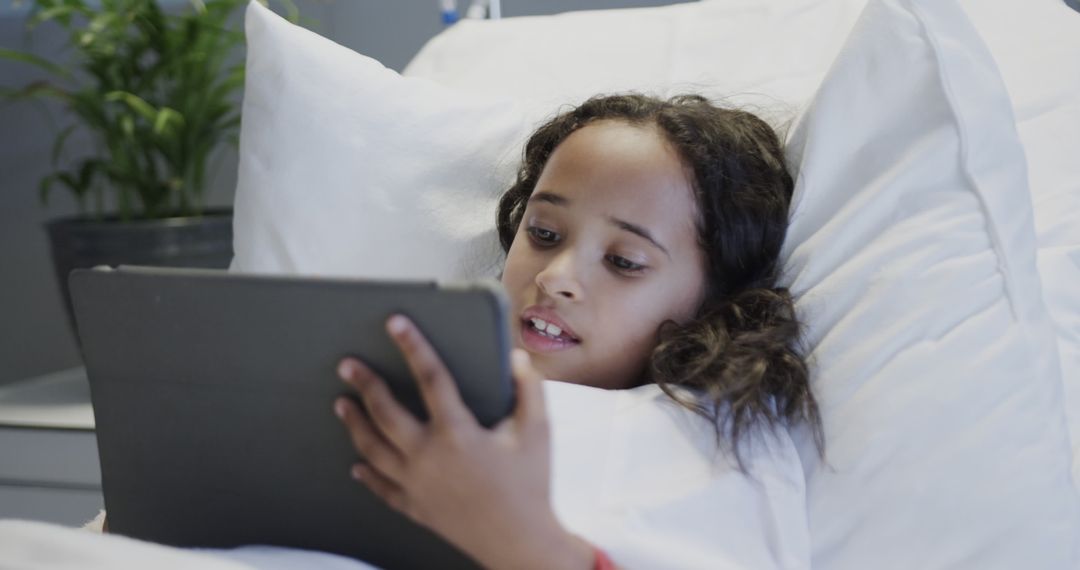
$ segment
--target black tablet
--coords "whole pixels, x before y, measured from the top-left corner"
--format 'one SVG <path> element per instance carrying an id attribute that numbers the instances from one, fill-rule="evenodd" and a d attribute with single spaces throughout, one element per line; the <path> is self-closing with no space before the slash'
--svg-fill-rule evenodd
<path id="1" fill-rule="evenodd" d="M 332 413 L 332 401 L 348 391 L 336 373 L 337 363 L 346 355 L 358 356 L 386 379 L 399 401 L 423 418 L 423 405 L 402 357 L 383 327 L 390 313 L 410 316 L 440 353 L 459 385 L 464 400 L 482 424 L 491 426 L 512 411 L 514 397 L 509 368 L 509 344 L 506 302 L 497 283 L 444 286 L 433 283 L 363 281 L 241 275 L 209 270 L 124 267 L 74 271 L 70 284 L 95 415 L 105 504 L 110 532 L 175 546 L 214 547 L 267 544 L 340 553 L 386 568 L 474 568 L 474 564 L 450 545 L 391 509 L 349 477 L 349 467 L 358 458 L 343 427 Z"/>

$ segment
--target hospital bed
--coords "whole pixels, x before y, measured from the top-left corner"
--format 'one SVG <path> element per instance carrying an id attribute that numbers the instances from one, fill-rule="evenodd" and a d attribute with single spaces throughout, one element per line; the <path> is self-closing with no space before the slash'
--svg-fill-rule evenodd
<path id="1" fill-rule="evenodd" d="M 696 437 L 657 416 L 650 393 L 602 394 L 549 386 L 555 434 L 555 502 L 559 518 L 631 567 L 724 568 L 1080 568 L 1080 251 L 1080 15 L 1058 0 L 996 1 L 869 0 L 716 0 L 677 6 L 458 23 L 428 43 L 401 76 L 368 59 L 283 23 L 255 5 L 248 11 L 249 65 L 235 222 L 237 271 L 380 277 L 483 277 L 498 270 L 499 256 L 490 228 L 492 202 L 511 176 L 523 136 L 557 108 L 596 93 L 635 89 L 661 94 L 693 90 L 760 113 L 786 133 L 798 181 L 784 280 L 798 296 L 825 424 L 826 459 L 816 458 L 804 433 L 795 429 L 757 491 L 710 483 L 692 449 L 665 444 Z M 33 559 L 46 549 L 62 564 L 191 564 L 193 553 L 6 520 L 0 523 L 0 552 Z M 656 465 L 617 480 L 598 480 L 580 467 L 599 453 L 611 465 Z M 288 563 L 290 552 L 261 551 L 217 564 Z M 732 520 L 707 501 L 756 496 Z M 375 236 L 395 247 L 391 256 L 358 247 Z M 575 433 L 605 433 L 604 437 L 574 438 Z"/>

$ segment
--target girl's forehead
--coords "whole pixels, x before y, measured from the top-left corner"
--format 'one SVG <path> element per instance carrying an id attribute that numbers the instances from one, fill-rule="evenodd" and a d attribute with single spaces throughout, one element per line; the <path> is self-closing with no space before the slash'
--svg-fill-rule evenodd
<path id="1" fill-rule="evenodd" d="M 595 157 L 615 159 L 622 158 L 651 159 L 660 154 L 678 160 L 674 149 L 656 124 L 651 122 L 635 123 L 617 119 L 606 119 L 590 123 L 576 130 L 566 137 L 557 147 L 554 154 L 570 155 L 585 155 Z"/>
<path id="2" fill-rule="evenodd" d="M 699 258 L 698 215 L 690 179 L 680 159 L 659 132 L 622 123 L 609 122 L 584 127 L 567 138 L 551 156 L 538 181 L 530 201 L 540 216 L 553 216 L 571 232 L 577 235 L 592 235 L 605 240 L 614 235 L 635 240 L 634 234 L 652 243 L 668 257 L 679 262 L 693 263 Z"/>
<path id="3" fill-rule="evenodd" d="M 672 146 L 654 124 L 634 125 L 623 121 L 605 120 L 582 127 L 567 137 L 555 150 L 549 159 L 538 181 L 534 193 L 548 193 L 564 197 L 571 207 L 599 210 L 607 210 L 626 215 L 633 214 L 642 219 L 656 219 L 657 223 L 667 221 L 684 222 L 696 212 L 690 173 Z"/>

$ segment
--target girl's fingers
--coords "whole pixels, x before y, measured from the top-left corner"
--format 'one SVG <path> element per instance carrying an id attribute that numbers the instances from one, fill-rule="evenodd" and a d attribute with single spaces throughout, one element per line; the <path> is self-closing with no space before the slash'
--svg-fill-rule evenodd
<path id="1" fill-rule="evenodd" d="M 345 425 L 351 441 L 355 449 L 363 459 L 387 476 L 396 480 L 401 478 L 404 473 L 404 461 L 399 452 L 379 434 L 378 430 L 363 415 L 354 403 L 343 397 L 337 399 L 334 404 L 334 411 Z"/>
<path id="2" fill-rule="evenodd" d="M 400 486 L 371 466 L 363 463 L 357 463 L 352 466 L 350 474 L 352 478 L 362 483 L 374 494 L 392 508 L 400 512 L 405 512 L 407 506 L 404 492 Z"/>
<path id="3" fill-rule="evenodd" d="M 541 427 L 546 428 L 547 422 L 546 404 L 541 374 L 532 366 L 530 357 L 527 352 L 521 349 L 514 349 L 511 354 L 511 362 L 517 393 L 517 403 L 513 418 L 520 427 Z"/>
<path id="4" fill-rule="evenodd" d="M 462 401 L 453 378 L 437 353 L 415 325 L 404 316 L 394 315 L 387 322 L 387 331 L 402 352 L 412 373 L 418 384 L 420 392 L 433 423 L 462 424 L 475 423 L 475 420 Z"/>
<path id="5" fill-rule="evenodd" d="M 403 454 L 409 457 L 418 448 L 423 435 L 423 428 L 416 418 L 398 402 L 382 380 L 368 367 L 358 360 L 351 358 L 344 358 L 338 366 L 339 376 L 359 393 L 372 421 L 381 434 Z"/>

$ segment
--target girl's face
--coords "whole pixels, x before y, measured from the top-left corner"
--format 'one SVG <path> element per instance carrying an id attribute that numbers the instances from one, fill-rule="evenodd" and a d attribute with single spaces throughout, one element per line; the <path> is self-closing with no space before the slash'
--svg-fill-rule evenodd
<path id="1" fill-rule="evenodd" d="M 668 319 L 682 324 L 693 317 L 705 291 L 705 256 L 697 240 L 697 214 L 689 174 L 674 150 L 652 126 L 636 126 L 612 119 L 589 124 L 568 136 L 552 153 L 530 198 L 508 256 L 502 279 L 511 301 L 511 330 L 515 345 L 531 353 L 534 365 L 548 378 L 612 389 L 630 387 L 639 384 L 650 354 L 658 342 L 658 327 Z"/>

